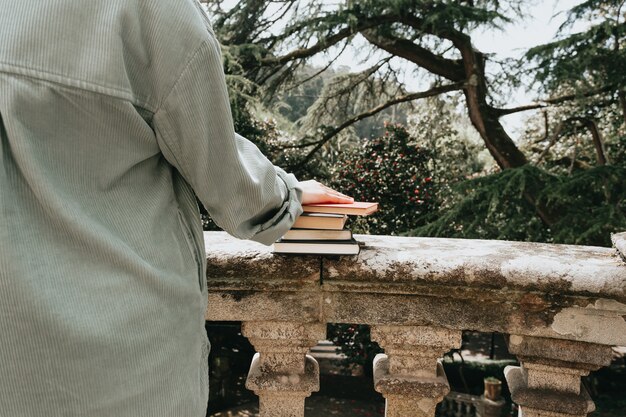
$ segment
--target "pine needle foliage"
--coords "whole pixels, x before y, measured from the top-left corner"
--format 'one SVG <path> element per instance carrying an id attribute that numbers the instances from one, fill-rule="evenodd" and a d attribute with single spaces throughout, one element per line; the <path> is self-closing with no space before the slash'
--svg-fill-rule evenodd
<path id="1" fill-rule="evenodd" d="M 568 12 L 567 19 L 560 31 L 571 27 L 579 21 L 591 22 L 589 28 L 585 31 L 562 37 L 552 42 L 532 48 L 526 54 L 527 59 L 536 63 L 536 81 L 541 83 L 545 91 L 549 92 L 565 86 L 583 91 L 595 88 L 611 87 L 615 90 L 623 89 L 626 85 L 626 51 L 623 46 L 626 41 L 626 25 L 622 16 L 624 4 L 622 0 L 590 0 L 578 4 Z"/>
<path id="2" fill-rule="evenodd" d="M 626 230 L 626 169 L 622 166 L 600 166 L 575 173 L 571 176 L 551 174 L 531 165 L 521 167 L 462 182 L 454 187 L 455 195 L 445 202 L 441 211 L 430 215 L 427 224 L 411 231 L 409 235 L 455 237 L 460 238 L 491 239 L 610 246 L 610 233 Z M 533 213 L 534 208 L 524 196 L 531 192 L 551 210 L 559 214 L 558 221 L 548 229 Z"/>

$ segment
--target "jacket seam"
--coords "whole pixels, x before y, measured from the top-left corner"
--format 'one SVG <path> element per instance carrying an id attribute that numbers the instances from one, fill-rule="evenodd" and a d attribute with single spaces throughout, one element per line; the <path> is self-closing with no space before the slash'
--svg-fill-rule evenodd
<path id="1" fill-rule="evenodd" d="M 185 74 L 191 65 L 204 47 L 208 45 L 208 41 L 204 40 L 196 49 L 189 59 L 187 61 L 185 65 L 180 73 L 170 88 L 166 92 L 157 107 L 154 113 L 158 113 L 161 109 L 178 84 Z"/>
<path id="2" fill-rule="evenodd" d="M 9 74 L 22 76 L 47 82 L 67 87 L 107 96 L 128 101 L 153 113 L 154 113 L 153 107 L 149 104 L 148 100 L 138 97 L 130 91 L 100 84 L 76 78 L 69 77 L 65 75 L 33 68 L 17 65 L 4 62 L 0 62 L 0 72 Z"/>

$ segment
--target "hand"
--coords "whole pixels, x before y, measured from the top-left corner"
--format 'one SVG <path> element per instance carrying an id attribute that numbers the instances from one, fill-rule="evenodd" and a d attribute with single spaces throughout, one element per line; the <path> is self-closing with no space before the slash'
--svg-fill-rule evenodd
<path id="1" fill-rule="evenodd" d="M 353 203 L 354 199 L 325 186 L 314 180 L 309 180 L 305 181 L 300 181 L 299 186 L 302 191 L 302 205 L 312 204 L 333 203 L 346 204 Z"/>

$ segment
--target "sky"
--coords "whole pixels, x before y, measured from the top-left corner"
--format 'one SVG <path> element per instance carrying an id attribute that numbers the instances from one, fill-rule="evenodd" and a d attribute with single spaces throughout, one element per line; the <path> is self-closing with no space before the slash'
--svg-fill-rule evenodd
<path id="1" fill-rule="evenodd" d="M 473 34 L 472 38 L 477 47 L 484 52 L 493 52 L 501 56 L 514 57 L 518 56 L 530 47 L 551 41 L 557 33 L 559 27 L 564 21 L 566 16 L 562 12 L 570 9 L 577 4 L 580 0 L 561 0 L 539 1 L 528 2 L 532 4 L 527 20 L 504 26 L 502 33 L 492 31 Z"/>

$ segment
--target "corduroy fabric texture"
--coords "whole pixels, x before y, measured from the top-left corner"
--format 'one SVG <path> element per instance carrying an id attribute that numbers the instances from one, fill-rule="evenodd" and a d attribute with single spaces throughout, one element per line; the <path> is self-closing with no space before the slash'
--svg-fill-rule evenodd
<path id="1" fill-rule="evenodd" d="M 0 415 L 15 417 L 199 417 L 205 415 L 207 396 L 207 344 L 204 328 L 206 301 L 204 241 L 194 191 L 218 224 L 235 236 L 269 244 L 285 232 L 301 212 L 300 195 L 296 179 L 273 166 L 251 143 L 234 133 L 218 44 L 194 0 L 122 0 L 94 1 L 48 0 L 0 0 L 0 135 Z"/>

